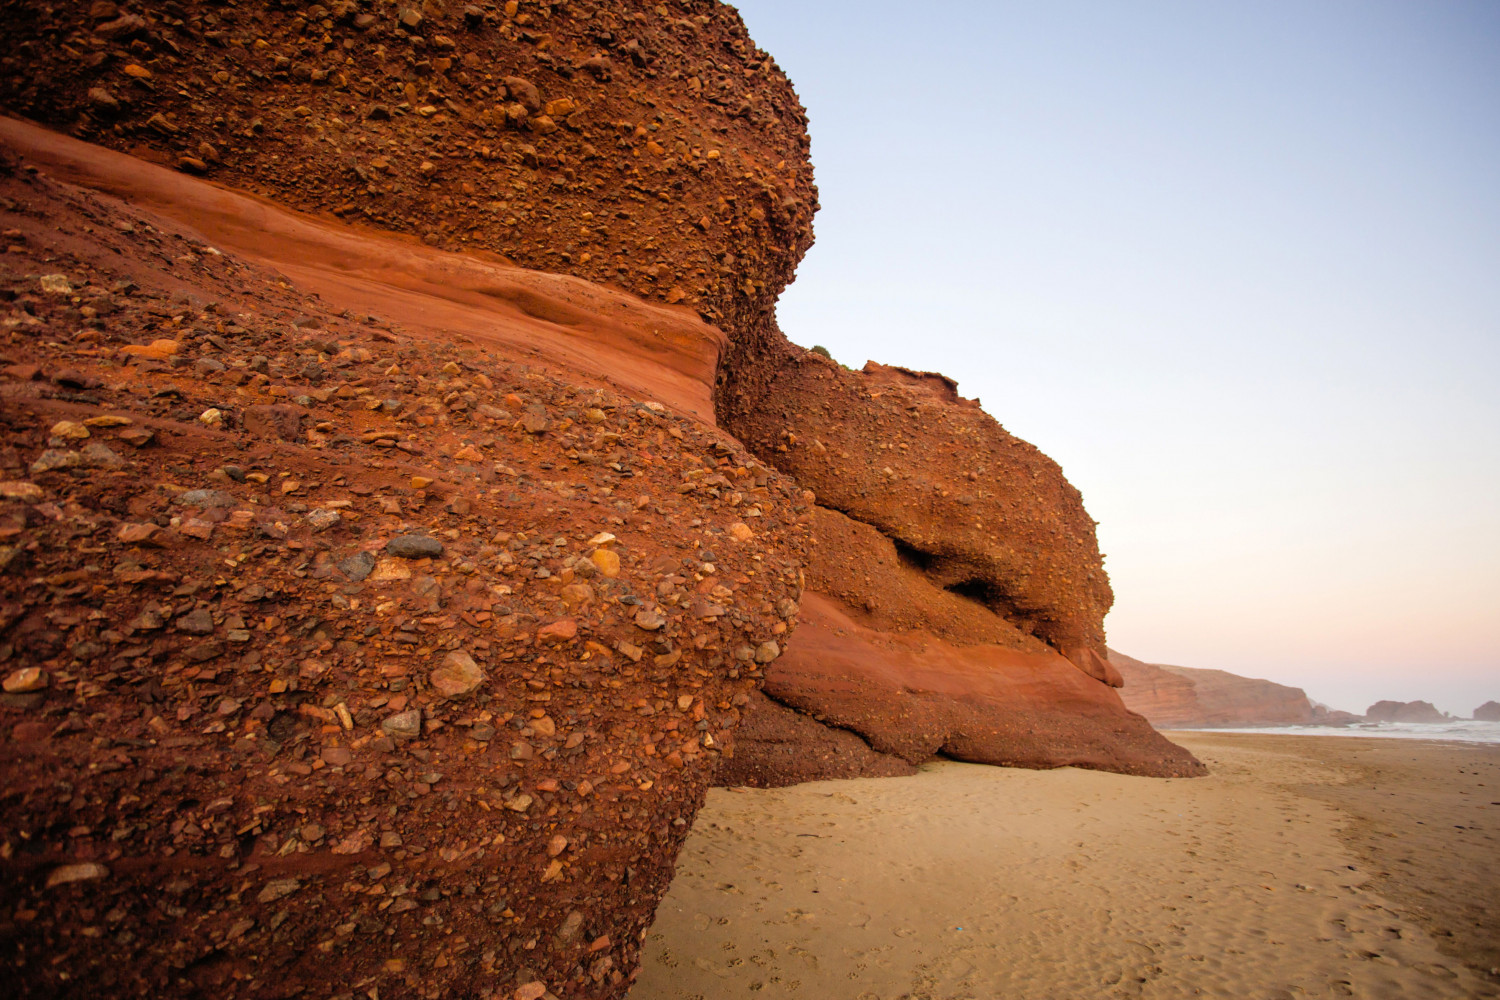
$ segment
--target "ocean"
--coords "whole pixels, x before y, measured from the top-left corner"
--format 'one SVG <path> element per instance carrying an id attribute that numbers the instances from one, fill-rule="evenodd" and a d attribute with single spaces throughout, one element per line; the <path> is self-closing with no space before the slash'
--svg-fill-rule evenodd
<path id="1" fill-rule="evenodd" d="M 1342 727 L 1303 725 L 1268 727 L 1220 727 L 1189 730 L 1205 732 L 1232 732 L 1295 735 L 1370 737 L 1484 743 L 1500 743 L 1500 722 L 1491 722 L 1455 719 L 1439 723 L 1357 723 Z"/>

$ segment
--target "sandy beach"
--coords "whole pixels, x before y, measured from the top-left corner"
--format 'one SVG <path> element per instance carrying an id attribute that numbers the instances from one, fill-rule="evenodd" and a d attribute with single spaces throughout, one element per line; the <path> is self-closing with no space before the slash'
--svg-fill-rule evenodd
<path id="1" fill-rule="evenodd" d="M 1500 746 L 1235 734 L 1173 733 L 1212 769 L 1205 779 L 1150 779 L 1079 770 L 1030 771 L 941 762 L 912 777 L 813 783 L 777 790 L 715 789 L 700 813 L 647 942 L 645 961 L 631 1000 L 782 996 L 891 1000 L 899 998 L 1291 997 L 1446 998 L 1500 996 L 1496 817 L 1500 817 Z"/>

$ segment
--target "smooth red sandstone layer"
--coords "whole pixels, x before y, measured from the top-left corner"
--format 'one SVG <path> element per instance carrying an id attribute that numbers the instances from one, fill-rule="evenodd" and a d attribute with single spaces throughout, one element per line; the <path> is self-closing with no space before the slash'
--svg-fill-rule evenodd
<path id="1" fill-rule="evenodd" d="M 1088 677 L 1055 652 L 1030 653 L 986 645 L 959 646 L 930 635 L 876 631 L 860 625 L 834 601 L 806 591 L 796 641 L 767 674 L 764 691 L 771 698 L 828 725 L 857 733 L 875 752 L 897 756 L 913 764 L 941 755 L 964 761 L 1036 768 L 1075 766 L 1157 776 L 1188 776 L 1206 773 L 1192 755 L 1161 737 L 1143 718 L 1126 710 L 1114 689 Z"/>
<path id="2" fill-rule="evenodd" d="M 360 318 L 373 314 L 416 335 L 450 341 L 457 338 L 534 357 L 536 363 L 598 377 L 636 398 L 653 399 L 712 424 L 712 386 L 726 336 L 685 307 L 653 303 L 569 276 L 526 270 L 492 259 L 438 250 L 409 239 L 291 211 L 260 198 L 142 160 L 70 138 L 17 119 L 0 117 L 0 143 L 58 177 L 116 197 L 190 228 L 216 247 L 275 270 L 329 306 Z"/>

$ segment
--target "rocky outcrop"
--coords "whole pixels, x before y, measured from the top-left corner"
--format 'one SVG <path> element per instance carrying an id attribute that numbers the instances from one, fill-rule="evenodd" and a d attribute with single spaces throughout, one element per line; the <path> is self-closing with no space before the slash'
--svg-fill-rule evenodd
<path id="1" fill-rule="evenodd" d="M 767 674 L 765 695 L 831 727 L 857 733 L 874 751 L 915 764 L 940 756 L 973 762 L 1037 768 L 1073 766 L 1155 776 L 1190 776 L 1206 773 L 1193 756 L 1155 733 L 1144 719 L 1125 710 L 1113 689 L 1083 674 L 1056 652 L 1022 652 L 990 644 L 957 645 L 924 633 L 889 633 L 863 627 L 837 602 L 806 592 L 795 643 Z"/>
<path id="2" fill-rule="evenodd" d="M 1500 702 L 1491 700 L 1476 708 L 1473 714 L 1474 719 L 1480 721 L 1500 722 Z"/>
<path id="3" fill-rule="evenodd" d="M 720 395 L 720 419 L 757 454 L 817 493 L 819 503 L 875 528 L 897 544 L 902 561 L 944 589 L 984 605 L 1015 628 L 1043 641 L 1090 675 L 1112 684 L 1117 680 L 1104 660 L 1103 618 L 1113 600 L 1090 520 L 1079 496 L 1055 464 L 1034 447 L 1011 436 L 974 401 L 961 398 L 949 378 L 870 364 L 863 372 L 851 372 L 813 352 L 799 352 L 777 368 L 761 396 Z"/>
<path id="4" fill-rule="evenodd" d="M 109 2 L 0 2 L 7 43 L 0 55 L 0 106 L 84 138 L 263 195 L 285 205 L 415 237 L 435 247 L 496 254 L 525 268 L 576 276 L 651 299 L 688 304 L 728 329 L 764 329 L 770 308 L 812 240 L 811 220 L 817 205 L 804 112 L 788 80 L 769 56 L 754 45 L 734 9 L 711 0 L 682 0 L 666 11 L 651 0 L 572 0 L 548 4 L 331 3 L 317 4 L 175 2 L 169 7 Z"/>
<path id="5" fill-rule="evenodd" d="M 504 307 L 485 312 L 490 328 L 524 328 L 479 344 L 440 325 L 400 327 L 367 317 L 364 285 L 313 296 L 192 228 L 25 169 L 7 152 L 0 162 L 0 422 L 0 894 L 8 901 L 0 941 L 11 996 L 338 995 L 355 982 L 388 995 L 619 996 L 629 985 L 642 935 L 720 754 L 732 752 L 735 728 L 799 595 L 806 510 L 798 488 L 706 424 L 618 391 L 605 372 L 563 371 L 511 343 L 569 334 Z M 658 328 L 653 306 L 597 289 L 608 323 Z M 531 312 L 581 310 L 579 298 L 540 281 L 531 284 Z M 413 313 L 450 314 L 446 300 L 386 289 Z M 669 358 L 635 372 L 645 385 L 680 370 Z"/>
<path id="6" fill-rule="evenodd" d="M 849 373 L 785 342 L 770 309 L 812 239 L 813 188 L 804 115 L 788 82 L 727 7 L 707 1 L 523 4 L 29 3 L 1 1 L 0 105 L 133 160 L 6 121 L 0 175 L 0 443 L 0 750 L 4 956 L 18 995 L 310 995 L 619 997 L 630 984 L 641 938 L 708 781 L 906 772 L 932 754 L 1037 767 L 1073 764 L 1145 774 L 1201 774 L 1201 766 L 1121 705 L 1102 643 L 1110 590 L 1079 495 L 1037 450 L 1011 437 L 943 377 L 880 367 Z"/>
<path id="7" fill-rule="evenodd" d="M 1314 714 L 1314 723 L 1318 725 L 1335 726 L 1341 727 L 1351 725 L 1363 721 L 1363 716 L 1345 711 L 1333 709 L 1327 706 L 1314 702 L 1313 706 Z"/>
<path id="8" fill-rule="evenodd" d="M 1365 714 L 1366 721 L 1377 722 L 1434 723 L 1447 721 L 1448 717 L 1429 702 L 1423 701 L 1399 702 L 1387 700 L 1382 700 L 1371 705 Z"/>
<path id="9" fill-rule="evenodd" d="M 715 783 L 728 786 L 777 787 L 810 781 L 873 777 L 909 776 L 917 772 L 914 764 L 899 755 L 876 751 L 859 735 L 852 731 L 823 724 L 812 716 L 786 706 L 757 691 L 745 709 L 745 718 L 735 736 L 735 754 L 721 759 Z"/>
<path id="10" fill-rule="evenodd" d="M 1330 722 L 1326 713 L 1319 713 L 1303 690 L 1260 679 L 1247 678 L 1224 671 L 1146 663 L 1110 649 L 1108 658 L 1126 680 L 1120 694 L 1128 707 L 1161 728 L 1198 728 L 1224 726 L 1294 725 Z"/>
<path id="11" fill-rule="evenodd" d="M 752 700 L 745 722 L 746 732 L 772 731 L 774 738 L 741 740 L 718 778 L 721 783 L 780 785 L 804 780 L 888 773 L 892 757 L 912 766 L 940 755 L 976 762 L 1031 767 L 1083 766 L 1141 774 L 1178 776 L 1202 773 L 1201 765 L 1125 707 L 1115 689 L 1083 674 L 1041 640 L 979 602 L 936 585 L 926 573 L 901 558 L 896 543 L 868 525 L 819 506 L 810 522 L 815 543 L 808 561 L 799 629 L 787 652 L 767 670 L 766 705 Z M 845 751 L 831 754 L 826 747 L 836 738 Z M 796 708 L 800 722 L 788 718 L 785 706 Z"/>

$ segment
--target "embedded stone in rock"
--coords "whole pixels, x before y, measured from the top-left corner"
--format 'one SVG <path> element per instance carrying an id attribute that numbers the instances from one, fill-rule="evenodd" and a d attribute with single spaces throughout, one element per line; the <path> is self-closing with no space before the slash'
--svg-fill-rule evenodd
<path id="1" fill-rule="evenodd" d="M 730 525 L 729 530 L 730 535 L 736 540 L 742 542 L 747 542 L 754 538 L 754 531 L 747 525 L 741 522 L 737 522 Z"/>
<path id="2" fill-rule="evenodd" d="M 485 681 L 485 675 L 478 665 L 469 654 L 462 650 L 453 650 L 445 656 L 442 666 L 432 672 L 430 679 L 434 689 L 446 697 L 459 697 L 469 693 L 478 688 Z"/>
<path id="3" fill-rule="evenodd" d="M 384 550 L 394 556 L 407 559 L 430 558 L 440 557 L 444 551 L 444 545 L 436 539 L 429 536 L 417 535 L 403 535 L 390 539 Z"/>
<path id="4" fill-rule="evenodd" d="M 103 443 L 95 441 L 84 446 L 80 452 L 81 463 L 86 467 L 109 470 L 120 469 L 127 466 L 128 462 Z"/>
<path id="5" fill-rule="evenodd" d="M 615 578 L 619 576 L 621 567 L 621 562 L 617 553 L 610 549 L 600 548 L 593 553 L 591 560 L 602 575 L 608 578 Z"/>
<path id="6" fill-rule="evenodd" d="M 196 609 L 178 619 L 176 623 L 177 630 L 196 635 L 209 635 L 214 631 L 214 624 L 210 613 L 203 609 Z"/>
<path id="7" fill-rule="evenodd" d="M 338 562 L 338 567 L 352 582 L 362 582 L 369 576 L 376 565 L 375 555 L 367 551 L 360 551 Z"/>
<path id="8" fill-rule="evenodd" d="M 148 345 L 128 345 L 120 349 L 122 353 L 130 357 L 144 358 L 151 360 L 164 360 L 171 357 L 179 351 L 179 342 L 163 339 L 159 339 Z"/>
<path id="9" fill-rule="evenodd" d="M 559 592 L 559 596 L 567 607 L 571 610 L 589 604 L 594 598 L 594 591 L 589 585 L 580 583 L 572 583 L 564 586 Z"/>
<path id="10" fill-rule="evenodd" d="M 225 491 L 210 489 L 194 489 L 186 491 L 175 498 L 175 502 L 182 505 L 203 509 L 235 507 L 237 500 L 233 495 Z"/>
<path id="11" fill-rule="evenodd" d="M 247 407 L 243 413 L 243 422 L 245 430 L 254 435 L 268 438 L 295 441 L 300 440 L 302 423 L 307 411 L 303 407 L 290 404 L 263 404 Z"/>
<path id="12" fill-rule="evenodd" d="M 155 432 L 148 428 L 142 427 L 131 427 L 121 433 L 118 438 L 138 448 L 142 448 L 152 443 L 155 439 Z"/>
<path id="13" fill-rule="evenodd" d="M 581 912 L 575 910 L 568 913 L 556 935 L 560 942 L 567 943 L 577 938 L 582 929 L 584 919 Z"/>
<path id="14" fill-rule="evenodd" d="M 43 497 L 44 492 L 41 487 L 28 481 L 11 480 L 0 482 L 0 498 L 30 502 L 40 501 Z"/>
<path id="15" fill-rule="evenodd" d="M 73 294 L 73 289 L 67 276 L 60 274 L 42 275 L 39 280 L 41 291 L 45 294 L 59 296 L 65 296 Z"/>
<path id="16" fill-rule="evenodd" d="M 545 409 L 536 403 L 527 406 L 521 418 L 522 426 L 528 433 L 537 434 L 545 432 L 551 424 Z"/>
<path id="17" fill-rule="evenodd" d="M 512 76 L 507 76 L 502 79 L 510 97 L 514 101 L 521 104 L 529 113 L 536 113 L 542 109 L 542 103 L 539 91 L 534 84 L 523 78 Z"/>
<path id="18" fill-rule="evenodd" d="M 756 650 L 754 658 L 757 663 L 764 664 L 772 662 L 780 656 L 780 649 L 778 644 L 774 640 L 762 643 Z"/>
<path id="19" fill-rule="evenodd" d="M 47 449 L 30 465 L 30 471 L 34 474 L 39 474 L 45 472 L 78 467 L 82 464 L 82 459 L 78 452 L 58 449 Z"/>
<path id="20" fill-rule="evenodd" d="M 326 747 L 321 752 L 321 757 L 324 763 L 333 766 L 344 766 L 352 763 L 354 758 L 352 753 L 349 749 L 341 747 Z"/>
<path id="21" fill-rule="evenodd" d="M 421 735 L 422 721 L 422 714 L 420 710 L 412 709 L 392 715 L 381 722 L 381 728 L 387 735 L 398 738 L 415 738 Z"/>
<path id="22" fill-rule="evenodd" d="M 54 424 L 50 432 L 51 436 L 68 439 L 79 440 L 91 437 L 91 433 L 85 425 L 75 421 L 63 420 Z"/>
<path id="23" fill-rule="evenodd" d="M 576 638 L 578 631 L 578 626 L 576 620 L 571 618 L 564 618 L 544 626 L 537 631 L 535 639 L 539 642 L 561 644 Z"/>
<path id="24" fill-rule="evenodd" d="M 306 519 L 309 525 L 317 532 L 323 531 L 337 524 L 343 519 L 339 511 L 327 509 L 319 509 L 308 513 Z"/>
<path id="25" fill-rule="evenodd" d="M 638 628 L 649 631 L 659 630 L 665 623 L 665 619 L 660 615 L 652 611 L 646 610 L 640 610 L 634 617 L 634 621 Z"/>
<path id="26" fill-rule="evenodd" d="M 385 558 L 377 561 L 369 577 L 370 581 L 376 583 L 411 579 L 413 573 L 404 560 L 396 558 Z"/>
<path id="27" fill-rule="evenodd" d="M 159 536 L 163 530 L 158 526 L 149 522 L 140 524 L 130 523 L 123 523 L 117 531 L 116 539 L 128 545 L 147 545 L 159 548 Z"/>
<path id="28" fill-rule="evenodd" d="M 59 866 L 50 873 L 44 885 L 49 888 L 70 883 L 100 879 L 109 876 L 109 870 L 106 866 L 96 863 L 81 863 Z"/>
<path id="29" fill-rule="evenodd" d="M 294 893 L 300 889 L 301 885 L 300 881 L 294 878 L 285 878 L 281 879 L 274 879 L 266 884 L 256 898 L 259 903 L 270 903 L 284 898 Z"/>
<path id="30" fill-rule="evenodd" d="M 50 683 L 49 675 L 45 669 L 38 667 L 27 667 L 11 672 L 3 681 L 3 692 L 14 694 L 31 693 L 45 689 Z"/>

